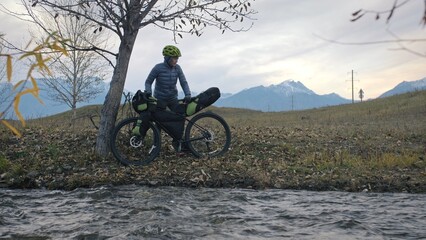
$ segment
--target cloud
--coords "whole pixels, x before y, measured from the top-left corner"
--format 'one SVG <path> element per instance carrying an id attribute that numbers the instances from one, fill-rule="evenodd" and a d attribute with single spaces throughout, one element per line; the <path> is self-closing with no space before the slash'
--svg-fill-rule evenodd
<path id="1" fill-rule="evenodd" d="M 363 43 L 380 40 L 391 40 L 396 38 L 391 33 L 401 38 L 425 38 L 425 29 L 419 24 L 424 7 L 422 1 L 410 1 L 396 11 L 390 22 L 386 24 L 385 15 L 376 21 L 374 14 L 367 15 L 355 22 L 350 21 L 352 13 L 360 9 L 384 11 L 392 7 L 393 2 L 364 0 L 352 1 L 322 0 L 306 0 L 302 1 L 286 0 L 253 1 L 252 7 L 258 11 L 253 27 L 247 32 L 221 34 L 219 29 L 207 29 L 201 37 L 185 35 L 183 39 L 178 39 L 178 45 L 184 56 L 178 61 L 183 69 L 193 91 L 200 92 L 211 86 L 217 86 L 224 92 L 235 93 L 246 88 L 262 85 L 276 84 L 288 79 L 300 81 L 316 92 L 322 94 L 334 92 L 347 98 L 351 97 L 350 71 L 354 69 L 358 81 L 354 82 L 356 89 L 363 88 L 367 98 L 373 98 L 392 88 L 401 81 L 421 79 L 426 76 L 425 65 L 426 59 L 402 50 L 394 50 L 402 48 L 399 44 L 348 45 L 329 42 L 324 39 L 350 43 Z M 140 30 L 132 55 L 126 82 L 126 89 L 131 90 L 143 88 L 146 77 L 153 66 L 163 60 L 161 50 L 165 45 L 174 44 L 172 33 L 149 26 Z M 27 28 L 4 15 L 0 15 L 0 20 L 10 22 L 6 25 L 2 24 L 3 29 L 19 40 Z M 421 52 L 426 53 L 426 44 L 422 43 L 407 43 L 402 46 Z M 14 21 L 16 25 L 10 23 Z"/>

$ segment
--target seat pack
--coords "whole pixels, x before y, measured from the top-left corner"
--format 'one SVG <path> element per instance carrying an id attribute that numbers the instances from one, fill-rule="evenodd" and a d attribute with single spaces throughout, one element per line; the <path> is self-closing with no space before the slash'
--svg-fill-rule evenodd
<path id="1" fill-rule="evenodd" d="M 220 92 L 219 88 L 215 87 L 212 87 L 192 98 L 191 99 L 190 103 L 186 106 L 186 110 L 185 112 L 187 116 L 190 116 L 194 114 L 211 105 L 219 99 L 221 95 Z"/>

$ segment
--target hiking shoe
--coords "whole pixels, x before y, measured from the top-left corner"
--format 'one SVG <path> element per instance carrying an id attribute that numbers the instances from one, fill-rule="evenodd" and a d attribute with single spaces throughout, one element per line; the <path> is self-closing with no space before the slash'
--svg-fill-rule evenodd
<path id="1" fill-rule="evenodd" d="M 190 150 L 186 143 L 182 143 L 181 146 L 181 152 L 190 152 Z"/>
<path id="2" fill-rule="evenodd" d="M 174 140 L 172 142 L 172 146 L 175 151 L 177 152 L 181 152 L 181 145 L 180 141 Z"/>
<path id="3" fill-rule="evenodd" d="M 190 152 L 190 150 L 187 145 L 186 143 L 183 143 L 179 141 L 175 140 L 173 142 L 172 140 L 172 145 L 175 151 L 179 153 L 185 153 Z"/>

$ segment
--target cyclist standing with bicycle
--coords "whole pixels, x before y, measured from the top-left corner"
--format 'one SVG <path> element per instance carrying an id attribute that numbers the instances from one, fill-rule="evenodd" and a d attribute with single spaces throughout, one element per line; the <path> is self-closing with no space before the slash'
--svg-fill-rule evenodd
<path id="1" fill-rule="evenodd" d="M 178 97 L 178 91 L 176 86 L 179 79 L 180 85 L 185 95 L 184 102 L 185 104 L 190 102 L 191 98 L 191 94 L 189 86 L 185 76 L 181 67 L 177 63 L 180 56 L 181 58 L 181 53 L 179 49 L 172 45 L 168 45 L 163 48 L 162 53 L 164 57 L 164 61 L 162 63 L 156 64 L 149 74 L 145 82 L 145 92 L 152 95 L 152 85 L 155 80 L 154 96 L 158 101 L 157 105 L 161 108 L 165 108 L 167 107 L 172 111 L 177 112 L 179 104 Z M 148 122 L 151 116 L 149 112 L 140 114 L 140 119 L 137 123 L 137 125 L 133 131 L 134 135 L 139 135 L 143 138 L 149 127 Z"/>
<path id="2" fill-rule="evenodd" d="M 127 118 L 118 123 L 113 131 L 111 139 L 111 149 L 115 157 L 124 165 L 146 165 L 153 161 L 159 154 L 161 150 L 161 130 L 164 130 L 166 134 L 173 138 L 172 144 L 177 152 L 191 152 L 194 156 L 208 158 L 222 155 L 229 150 L 231 142 L 231 134 L 229 126 L 221 116 L 209 111 L 195 114 L 214 103 L 220 96 L 220 90 L 216 87 L 210 88 L 191 99 L 191 94 L 188 84 L 181 68 L 177 63 L 181 53 L 177 47 L 169 45 L 163 48 L 164 62 L 154 66 L 147 78 L 145 84 L 145 92 L 138 90 L 132 100 L 132 107 L 141 116 Z M 177 84 L 178 80 L 185 94 L 184 105 L 178 98 Z M 152 85 L 155 80 L 155 87 L 152 93 Z"/>

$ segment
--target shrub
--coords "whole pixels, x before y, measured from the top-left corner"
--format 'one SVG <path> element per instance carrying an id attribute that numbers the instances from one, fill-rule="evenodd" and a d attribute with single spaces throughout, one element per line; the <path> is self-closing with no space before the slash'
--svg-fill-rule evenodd
<path id="1" fill-rule="evenodd" d="M 0 173 L 2 173 L 6 172 L 10 169 L 11 165 L 11 163 L 6 159 L 7 158 L 2 155 L 0 155 Z"/>

